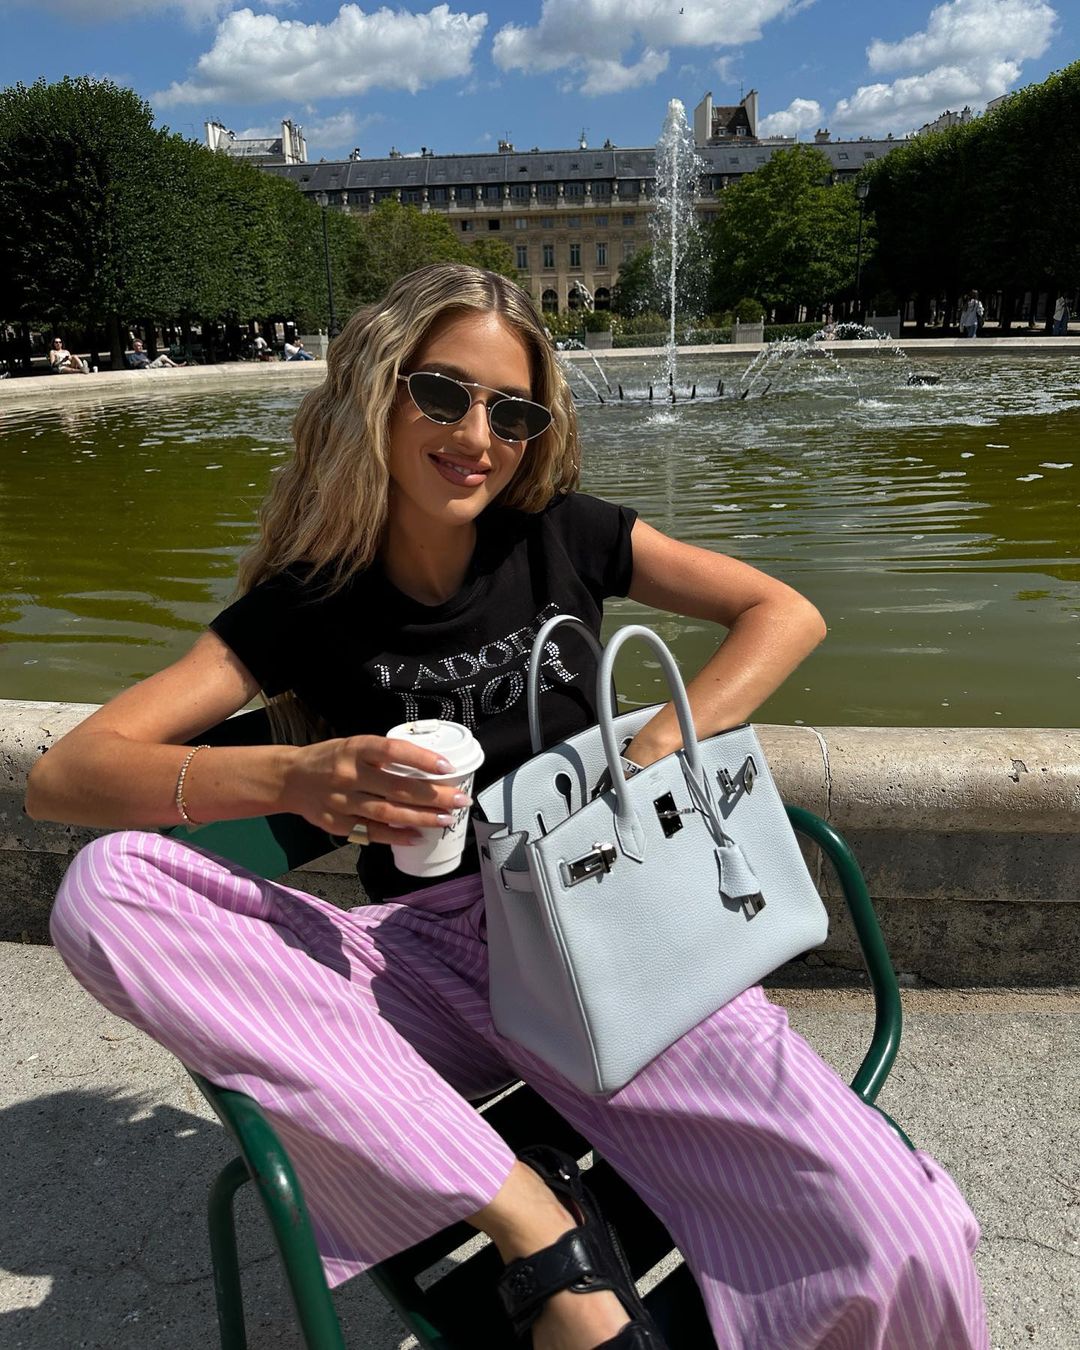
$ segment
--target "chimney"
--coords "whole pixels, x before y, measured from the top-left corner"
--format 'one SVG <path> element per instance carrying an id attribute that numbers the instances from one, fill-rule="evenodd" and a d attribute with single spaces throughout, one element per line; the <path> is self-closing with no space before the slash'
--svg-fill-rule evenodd
<path id="1" fill-rule="evenodd" d="M 712 136 L 712 91 L 706 93 L 694 110 L 694 137 L 696 145 L 700 147 L 707 145 Z"/>
<path id="2" fill-rule="evenodd" d="M 749 124 L 751 137 L 757 139 L 758 105 L 758 91 L 752 89 L 741 101 L 746 111 Z"/>

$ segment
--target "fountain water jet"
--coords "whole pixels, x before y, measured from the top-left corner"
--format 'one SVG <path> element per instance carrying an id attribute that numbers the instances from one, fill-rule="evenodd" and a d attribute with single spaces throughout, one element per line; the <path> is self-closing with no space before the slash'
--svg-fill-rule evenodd
<path id="1" fill-rule="evenodd" d="M 676 314 L 679 301 L 687 299 L 684 265 L 693 252 L 699 233 L 694 214 L 694 203 L 700 179 L 707 166 L 697 153 L 693 134 L 682 101 L 673 98 L 669 103 L 666 117 L 656 149 L 656 183 L 654 205 L 650 226 L 653 244 L 653 269 L 658 282 L 667 291 L 669 326 L 665 373 L 670 387 L 674 388 L 677 355 L 676 340 Z"/>

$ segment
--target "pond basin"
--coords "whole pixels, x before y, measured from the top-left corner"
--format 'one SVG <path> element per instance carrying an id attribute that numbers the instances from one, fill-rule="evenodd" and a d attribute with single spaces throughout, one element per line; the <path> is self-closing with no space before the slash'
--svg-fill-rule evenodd
<path id="1" fill-rule="evenodd" d="M 815 600 L 829 624 L 830 637 L 758 714 L 759 720 L 826 725 L 1074 726 L 1080 690 L 1080 354 L 981 350 L 910 357 L 888 350 L 841 363 L 828 355 L 768 357 L 773 367 L 754 383 L 745 378 L 749 355 L 680 356 L 678 401 L 663 403 L 656 357 L 638 352 L 605 356 L 602 370 L 578 353 L 568 375 L 582 398 L 583 489 L 632 505 L 654 526 L 687 541 L 729 552 L 786 580 Z M 254 534 L 256 512 L 273 472 L 290 452 L 289 424 L 303 389 L 292 379 L 241 387 L 154 383 L 107 397 L 65 397 L 48 406 L 18 407 L 5 397 L 0 432 L 0 698 L 98 702 L 177 657 L 232 595 L 237 558 Z M 713 625 L 650 613 L 626 600 L 609 605 L 608 625 L 649 620 L 671 645 L 688 673 L 699 667 L 722 634 Z M 655 666 L 632 655 L 622 665 L 619 688 L 630 703 L 664 697 Z M 652 381 L 655 401 L 619 401 L 613 390 L 643 394 Z M 909 385 L 907 376 L 927 369 L 939 377 L 935 384 Z M 725 397 L 704 399 L 722 377 Z"/>

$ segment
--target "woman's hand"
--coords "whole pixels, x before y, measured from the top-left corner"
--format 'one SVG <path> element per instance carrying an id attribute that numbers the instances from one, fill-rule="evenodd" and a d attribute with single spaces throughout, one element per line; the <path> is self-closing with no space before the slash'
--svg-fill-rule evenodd
<path id="1" fill-rule="evenodd" d="M 390 771 L 389 765 L 401 765 L 431 774 L 452 774 L 452 766 L 434 752 L 402 740 L 370 735 L 363 735 L 326 741 L 294 750 L 286 771 L 281 809 L 301 815 L 311 823 L 336 836 L 348 836 L 360 823 L 371 842 L 407 844 L 419 841 L 418 829 L 442 827 L 453 823 L 455 809 L 471 804 L 471 799 L 457 787 Z"/>

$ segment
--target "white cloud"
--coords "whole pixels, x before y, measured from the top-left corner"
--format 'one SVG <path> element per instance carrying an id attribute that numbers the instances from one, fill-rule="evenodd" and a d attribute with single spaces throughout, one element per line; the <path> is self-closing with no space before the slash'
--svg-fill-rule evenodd
<path id="1" fill-rule="evenodd" d="M 219 26 L 212 47 L 198 59 L 193 77 L 154 95 L 152 101 L 163 106 L 212 100 L 234 103 L 264 103 L 268 87 L 281 99 L 297 101 L 362 94 L 375 87 L 416 91 L 440 81 L 469 75 L 473 56 L 487 23 L 487 14 L 452 13 L 448 4 L 439 4 L 423 15 L 383 8 L 370 14 L 352 3 L 343 5 L 331 22 L 308 24 L 242 9 L 230 13 Z"/>
<path id="2" fill-rule="evenodd" d="M 1020 63 L 1004 61 L 976 70 L 955 66 L 942 66 L 924 74 L 903 77 L 889 84 L 882 83 L 859 87 L 852 97 L 839 100 L 832 114 L 831 127 L 841 131 L 848 130 L 862 134 L 905 133 L 933 120 L 947 109 L 958 110 L 965 106 L 980 108 L 991 98 L 1006 92 L 1017 83 L 1020 72 Z"/>
<path id="3" fill-rule="evenodd" d="M 654 82 L 669 64 L 669 48 L 733 46 L 758 40 L 766 23 L 800 9 L 806 0 L 686 0 L 682 5 L 651 0 L 543 0 L 539 22 L 533 27 L 508 23 L 494 36 L 493 59 L 501 69 L 543 73 L 567 68 L 580 78 L 579 92 L 593 95 L 617 92 Z M 637 60 L 625 60 L 630 52 L 637 52 Z"/>
<path id="4" fill-rule="evenodd" d="M 906 71 L 891 82 L 878 82 L 858 87 L 853 94 L 838 101 L 829 116 L 812 119 L 840 134 L 904 134 L 934 119 L 948 108 L 958 110 L 966 105 L 976 110 L 1018 84 L 1023 61 L 1041 56 L 1049 44 L 1058 22 L 1055 10 L 1043 0 L 948 0 L 931 11 L 925 29 L 891 43 L 875 39 L 867 49 L 868 66 L 875 72 Z M 794 134 L 781 128 L 797 114 L 797 107 L 811 107 L 813 100 L 795 99 L 785 112 L 771 114 L 759 123 L 769 133 Z"/>
<path id="5" fill-rule="evenodd" d="M 877 72 L 896 70 L 923 70 L 947 65 L 974 66 L 999 60 L 1005 51 L 1014 60 L 1038 57 L 1046 50 L 1057 22 L 1056 12 L 1043 0 L 952 0 L 931 11 L 925 31 L 913 34 L 895 43 L 888 43 L 875 39 L 867 50 L 870 69 Z"/>
<path id="6" fill-rule="evenodd" d="M 825 125 L 823 107 L 815 100 L 796 98 L 791 102 L 786 110 L 771 114 L 759 120 L 758 127 L 759 134 L 763 136 L 795 136 L 804 131 L 821 128 Z"/>
<path id="7" fill-rule="evenodd" d="M 647 48 L 642 54 L 641 59 L 633 65 L 625 65 L 618 60 L 590 59 L 585 68 L 585 77 L 579 88 L 580 93 L 594 96 L 619 92 L 642 85 L 650 84 L 667 69 L 670 60 L 668 52 L 660 52 Z"/>
<path id="8" fill-rule="evenodd" d="M 348 108 L 336 113 L 304 123 L 304 132 L 310 154 L 316 159 L 322 154 L 336 150 L 349 150 L 358 143 L 363 133 L 383 120 L 381 114 L 371 114 L 360 117 Z"/>

